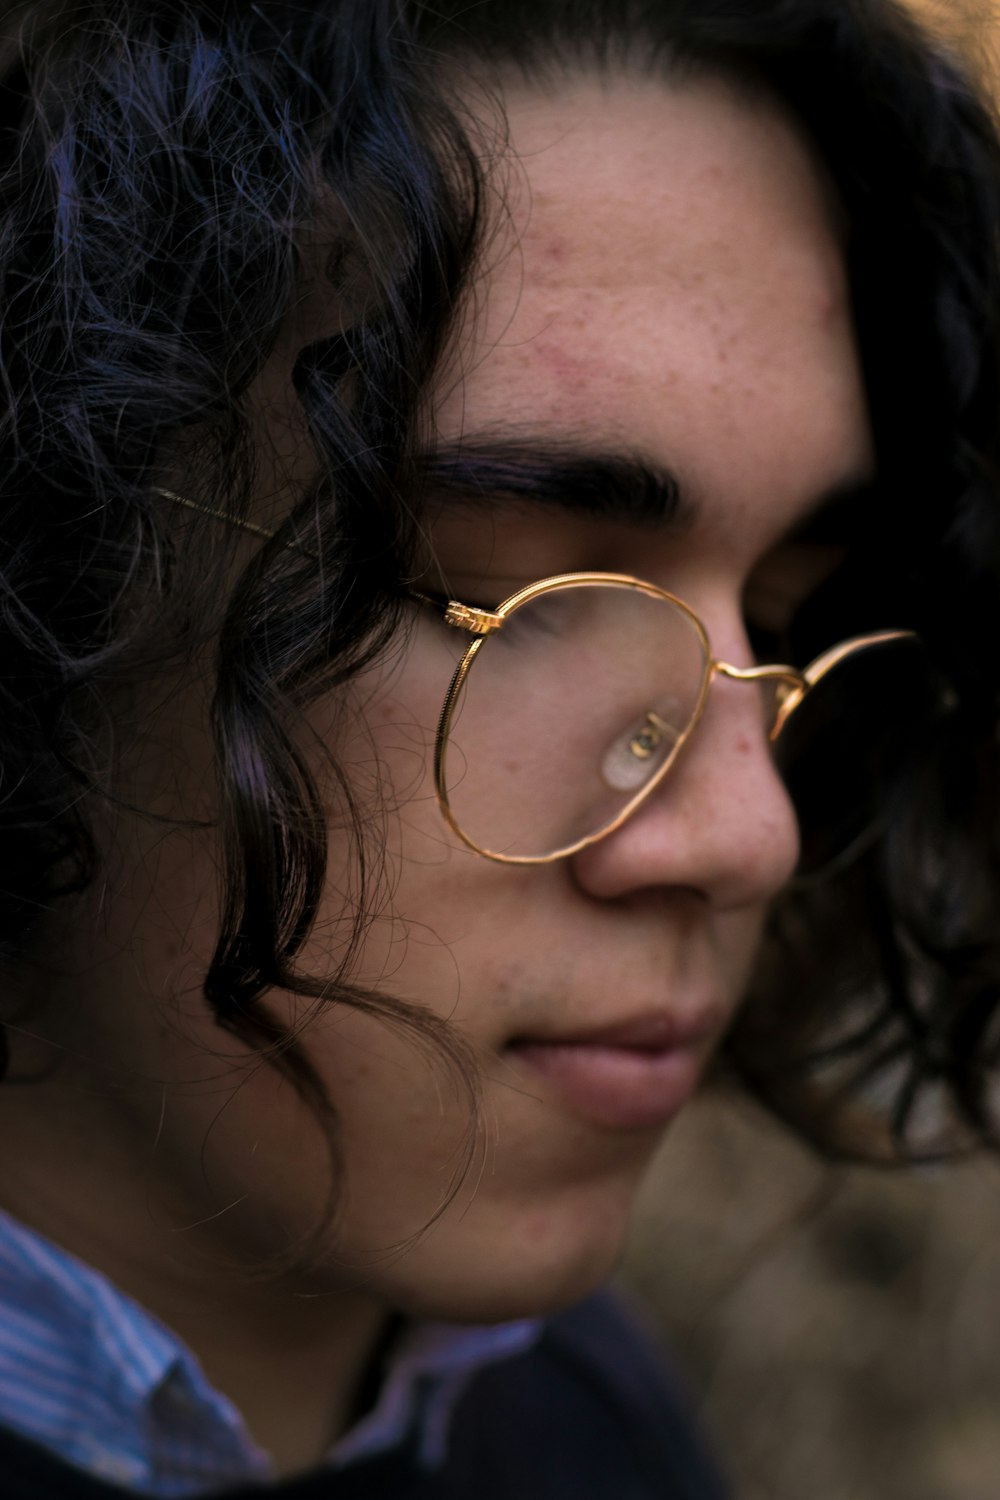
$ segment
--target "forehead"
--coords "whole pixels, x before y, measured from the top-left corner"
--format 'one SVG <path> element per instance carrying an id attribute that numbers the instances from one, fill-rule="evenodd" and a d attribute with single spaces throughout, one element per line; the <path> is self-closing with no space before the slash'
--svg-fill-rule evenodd
<path id="1" fill-rule="evenodd" d="M 773 102 L 714 80 L 667 84 L 647 78 L 578 78 L 551 95 L 514 87 L 504 98 L 514 165 L 504 183 L 505 211 L 497 217 L 437 399 L 437 424 L 444 440 L 508 433 L 641 454 L 668 466 L 706 515 L 721 505 L 728 526 L 740 515 L 751 525 L 767 498 L 768 523 L 781 529 L 818 497 L 871 466 L 870 443 L 833 196 L 806 143 Z"/>

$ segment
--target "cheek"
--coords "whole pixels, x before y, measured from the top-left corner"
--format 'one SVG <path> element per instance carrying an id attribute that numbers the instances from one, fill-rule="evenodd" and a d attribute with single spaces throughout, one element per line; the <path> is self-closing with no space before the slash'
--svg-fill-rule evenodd
<path id="1" fill-rule="evenodd" d="M 414 672 L 396 670 L 388 677 L 354 683 L 349 708 L 330 738 L 333 761 L 312 766 L 323 792 L 328 822 L 328 862 L 321 908 L 303 960 L 311 973 L 333 973 L 346 963 L 343 980 L 363 991 L 373 991 L 413 1001 L 440 1017 L 453 1014 L 462 992 L 456 949 L 469 935 L 471 912 L 484 917 L 489 906 L 477 903 L 481 861 L 456 846 L 438 807 L 433 775 L 435 731 L 440 702 L 433 687 Z M 347 1075 L 345 1086 L 362 1088 L 363 1060 Z"/>
<path id="2" fill-rule="evenodd" d="M 725 914 L 719 917 L 716 927 L 716 950 L 718 970 L 730 994 L 735 997 L 745 996 L 760 953 L 768 908 L 762 904 L 755 907 Z"/>
<path id="3" fill-rule="evenodd" d="M 435 737 L 434 716 L 421 701 L 399 691 L 381 692 L 365 706 L 363 713 L 351 712 L 346 731 L 338 736 L 333 752 L 338 770 L 342 771 L 346 784 L 330 783 L 329 768 L 323 780 L 328 784 L 327 813 L 334 826 L 350 807 L 366 828 L 375 828 L 384 837 L 392 833 L 391 821 L 435 801 L 432 772 Z"/>
<path id="4" fill-rule="evenodd" d="M 419 620 L 409 636 L 392 648 L 378 665 L 354 679 L 324 724 L 322 708 L 310 715 L 319 740 L 330 747 L 337 766 L 344 773 L 345 788 L 330 778 L 330 765 L 319 769 L 318 780 L 329 790 L 328 811 L 333 819 L 349 800 L 364 823 L 378 825 L 381 836 L 393 841 L 393 820 L 420 828 L 426 812 L 435 810 L 433 764 L 437 727 L 445 699 L 465 638 Z"/>
<path id="5" fill-rule="evenodd" d="M 477 1060 L 453 1041 L 450 1050 L 436 1044 L 441 1033 L 402 1022 L 384 1021 L 362 1011 L 338 1005 L 308 1033 L 309 1055 L 336 1105 L 349 1202 L 368 1217 L 390 1195 L 393 1216 L 414 1232 L 438 1210 L 472 1146 L 475 1133 Z"/>

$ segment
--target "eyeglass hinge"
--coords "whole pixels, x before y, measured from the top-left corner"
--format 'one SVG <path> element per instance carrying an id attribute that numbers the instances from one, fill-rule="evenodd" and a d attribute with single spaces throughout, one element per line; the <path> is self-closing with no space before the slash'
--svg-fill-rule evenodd
<path id="1" fill-rule="evenodd" d="M 447 625 L 467 630 L 476 635 L 485 636 L 498 631 L 503 623 L 503 617 L 489 611 L 460 603 L 456 601 L 450 601 L 445 609 L 444 620 Z"/>

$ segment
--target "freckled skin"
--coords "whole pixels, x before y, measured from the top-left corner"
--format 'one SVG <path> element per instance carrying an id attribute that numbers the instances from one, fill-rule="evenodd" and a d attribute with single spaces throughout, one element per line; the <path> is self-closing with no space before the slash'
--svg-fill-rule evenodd
<path id="1" fill-rule="evenodd" d="M 513 191 L 514 245 L 498 237 L 476 293 L 477 320 L 459 331 L 464 382 L 454 387 L 445 366 L 435 416 L 443 437 L 526 424 L 564 440 L 600 438 L 655 455 L 678 470 L 702 503 L 702 520 L 683 540 L 573 519 L 497 513 L 481 524 L 442 518 L 435 531 L 438 554 L 454 582 L 516 576 L 521 581 L 567 569 L 598 567 L 644 575 L 690 599 L 705 617 L 716 654 L 738 663 L 750 660 L 739 611 L 742 586 L 756 559 L 837 479 L 870 463 L 870 440 L 850 321 L 841 255 L 828 194 L 806 149 L 777 110 L 705 84 L 672 93 L 633 82 L 622 88 L 585 82 L 555 100 L 512 94 L 509 115 L 529 192 Z M 448 948 L 411 941 L 397 979 L 463 1028 L 484 1058 L 499 1137 L 477 1197 L 394 1269 L 402 1284 L 446 1277 L 452 1299 L 494 1277 L 494 1285 L 533 1287 L 527 1303 L 505 1302 L 515 1312 L 556 1285 L 574 1296 L 617 1254 L 630 1198 L 656 1132 L 625 1142 L 554 1115 L 503 1054 L 503 1038 L 538 1027 L 595 1023 L 667 995 L 682 1014 L 694 995 L 712 994 L 721 1028 L 739 1001 L 767 903 L 795 863 L 795 832 L 786 798 L 774 774 L 753 690 L 725 681 L 715 686 L 699 737 L 658 800 L 610 839 L 559 865 L 516 873 L 444 848 L 428 784 L 402 844 L 395 908 Z M 387 688 L 409 718 L 426 712 L 414 661 L 402 665 Z M 546 1226 L 537 1257 L 524 1257 L 522 1233 L 528 1221 Z M 368 1142 L 359 1149 L 375 1171 L 388 1171 L 387 1159 Z M 365 960 L 380 964 L 376 929 Z"/>

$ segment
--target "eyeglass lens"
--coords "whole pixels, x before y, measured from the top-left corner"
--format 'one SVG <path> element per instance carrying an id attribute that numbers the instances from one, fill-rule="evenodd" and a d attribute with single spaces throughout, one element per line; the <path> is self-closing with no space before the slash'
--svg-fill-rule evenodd
<path id="1" fill-rule="evenodd" d="M 702 640 L 689 615 L 669 602 L 624 586 L 571 586 L 538 596 L 512 612 L 497 635 L 484 640 L 465 682 L 448 739 L 445 782 L 451 812 L 464 833 L 481 849 L 511 857 L 539 857 L 562 850 L 610 826 L 675 754 L 696 713 L 705 683 L 707 662 Z"/>

